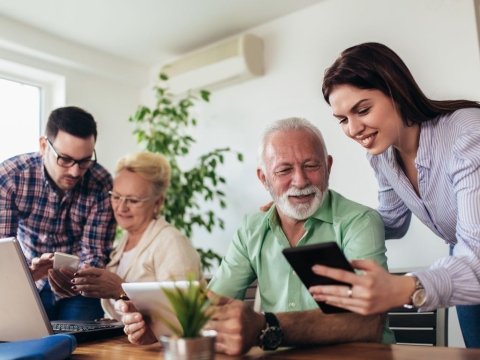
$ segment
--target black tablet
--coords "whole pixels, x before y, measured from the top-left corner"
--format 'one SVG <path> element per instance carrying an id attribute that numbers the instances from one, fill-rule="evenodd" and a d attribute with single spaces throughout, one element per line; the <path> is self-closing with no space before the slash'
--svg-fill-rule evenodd
<path id="1" fill-rule="evenodd" d="M 349 271 L 354 272 L 353 268 L 341 250 L 336 242 L 328 242 L 285 249 L 282 252 L 307 289 L 315 285 L 350 285 L 330 278 L 317 275 L 312 271 L 312 267 L 317 264 Z M 349 312 L 351 311 L 316 301 L 324 313 L 328 314 L 344 312 Z"/>

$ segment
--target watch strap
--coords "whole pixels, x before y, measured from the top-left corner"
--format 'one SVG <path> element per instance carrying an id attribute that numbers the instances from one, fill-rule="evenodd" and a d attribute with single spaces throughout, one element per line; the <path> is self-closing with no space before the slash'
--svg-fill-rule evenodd
<path id="1" fill-rule="evenodd" d="M 270 327 L 280 327 L 278 320 L 274 314 L 272 313 L 266 312 L 262 313 L 264 314 L 267 324 L 267 328 Z"/>
<path id="2" fill-rule="evenodd" d="M 406 273 L 405 276 L 409 276 L 413 278 L 415 281 L 415 289 L 411 296 L 410 297 L 410 303 L 408 304 L 404 304 L 404 307 L 410 309 L 417 308 L 416 304 L 415 306 L 414 298 L 416 294 L 419 290 L 424 290 L 424 288 L 417 276 L 416 276 L 412 273 Z"/>
<path id="3" fill-rule="evenodd" d="M 276 350 L 282 342 L 283 338 L 283 333 L 280 327 L 279 321 L 273 313 L 269 313 L 261 312 L 265 317 L 266 322 L 265 327 L 262 331 L 259 337 L 259 346 L 264 350 Z"/>

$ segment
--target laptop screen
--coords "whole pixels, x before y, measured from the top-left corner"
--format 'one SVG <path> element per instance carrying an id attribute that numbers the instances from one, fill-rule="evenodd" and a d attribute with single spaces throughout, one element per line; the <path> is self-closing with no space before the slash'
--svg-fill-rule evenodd
<path id="1" fill-rule="evenodd" d="M 0 322 L 0 341 L 14 341 L 32 339 L 41 337 L 53 334 L 52 328 L 45 311 L 19 242 L 14 238 L 8 238 L 4 239 L 0 239 L 0 288 L 3 294 L 0 298 L 0 307 L 2 314 L 2 318 Z"/>
<path id="2" fill-rule="evenodd" d="M 2 315 L 0 323 L 0 342 L 26 340 L 38 338 L 56 333 L 69 333 L 75 336 L 78 342 L 96 340 L 116 336 L 123 335 L 123 324 L 115 320 L 106 319 L 49 321 L 34 281 L 32 277 L 20 244 L 15 238 L 0 239 L 0 285 L 3 295 L 0 299 L 0 310 Z M 58 330 L 52 330 L 52 323 Z"/>

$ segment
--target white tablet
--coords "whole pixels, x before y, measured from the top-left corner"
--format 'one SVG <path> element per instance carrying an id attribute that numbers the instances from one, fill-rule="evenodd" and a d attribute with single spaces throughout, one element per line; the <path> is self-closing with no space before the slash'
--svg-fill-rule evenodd
<path id="1" fill-rule="evenodd" d="M 173 311 L 169 301 L 162 290 L 162 288 L 172 289 L 176 286 L 181 289 L 185 289 L 189 283 L 188 281 L 169 281 L 167 282 L 149 282 L 127 283 L 122 284 L 123 289 L 138 310 L 143 316 L 146 322 L 158 339 L 163 335 L 171 335 L 172 331 L 162 322 L 161 318 L 165 318 L 170 322 L 180 326 L 179 322 L 173 314 Z M 196 280 L 194 283 L 199 284 Z"/>

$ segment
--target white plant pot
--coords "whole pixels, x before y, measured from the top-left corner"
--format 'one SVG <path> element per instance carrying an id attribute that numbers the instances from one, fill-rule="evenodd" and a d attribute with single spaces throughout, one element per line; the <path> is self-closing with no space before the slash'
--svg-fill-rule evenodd
<path id="1" fill-rule="evenodd" d="M 177 338 L 166 336 L 161 336 L 159 340 L 163 348 L 164 356 L 165 360 L 214 360 L 214 348 L 215 340 L 217 335 L 216 331 L 210 330 L 202 331 L 202 336 L 197 338 Z"/>

